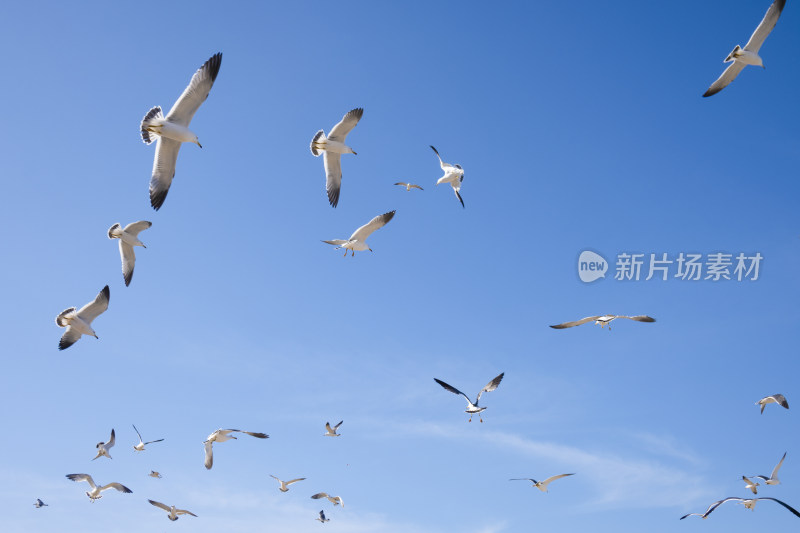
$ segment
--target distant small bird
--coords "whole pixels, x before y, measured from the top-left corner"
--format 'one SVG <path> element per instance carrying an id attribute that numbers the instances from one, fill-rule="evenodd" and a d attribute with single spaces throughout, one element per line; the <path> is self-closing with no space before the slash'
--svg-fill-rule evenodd
<path id="1" fill-rule="evenodd" d="M 409 191 L 413 188 L 418 188 L 416 189 L 424 190 L 421 186 L 414 184 L 402 182 L 397 182 L 393 184 L 396 185 L 403 186 L 405 187 L 407 191 Z"/>
<path id="2" fill-rule="evenodd" d="M 137 434 L 139 438 L 139 443 L 132 447 L 137 451 L 141 451 L 145 450 L 145 446 L 154 443 L 161 442 L 165 439 L 160 439 L 152 441 L 143 442 L 141 435 L 134 424 L 133 427 Z"/>
<path id="3" fill-rule="evenodd" d="M 537 481 L 531 478 L 513 478 L 509 480 L 525 480 L 533 482 L 533 487 L 537 488 L 543 492 L 548 492 L 548 484 L 553 481 L 564 477 L 574 475 L 574 473 L 570 473 L 566 474 L 558 475 L 547 478 L 543 481 Z"/>
<path id="4" fill-rule="evenodd" d="M 314 520 L 316 520 L 322 522 L 320 523 L 324 523 L 330 521 L 330 520 L 326 518 L 323 510 L 322 509 L 319 513 L 319 517 Z"/>
<path id="5" fill-rule="evenodd" d="M 770 403 L 776 403 L 780 405 L 786 409 L 790 409 L 787 401 L 783 394 L 775 394 L 770 396 L 765 397 L 759 400 L 756 404 L 761 406 L 761 414 L 763 414 L 765 406 Z"/>
<path id="6" fill-rule="evenodd" d="M 333 506 L 340 505 L 344 507 L 342 498 L 339 496 L 331 496 L 324 492 L 320 492 L 311 496 L 312 499 L 318 499 L 325 498 L 335 505 Z"/>
<path id="7" fill-rule="evenodd" d="M 106 442 L 101 442 L 97 443 L 96 447 L 98 451 L 96 456 L 91 460 L 94 460 L 102 456 L 109 457 L 107 458 L 112 459 L 108 451 L 115 443 L 115 432 L 112 427 L 110 439 Z"/>
<path id="8" fill-rule="evenodd" d="M 152 107 L 143 119 L 140 126 L 142 138 L 145 144 L 150 144 L 157 138 L 157 144 L 152 175 L 149 188 L 151 205 L 155 210 L 159 210 L 163 204 L 168 193 L 175 174 L 176 163 L 179 150 L 183 142 L 195 143 L 202 148 L 197 136 L 188 127 L 194 115 L 202 103 L 206 100 L 220 69 L 222 54 L 217 52 L 196 71 L 187 87 L 165 117 L 160 106 Z"/>
<path id="9" fill-rule="evenodd" d="M 645 315 L 632 316 L 614 315 L 602 315 L 600 316 L 594 316 L 586 317 L 580 320 L 571 322 L 567 322 L 557 325 L 551 325 L 550 327 L 554 329 L 563 329 L 581 325 L 594 320 L 596 325 L 601 325 L 601 328 L 608 324 L 610 332 L 610 324 L 614 319 L 623 318 L 641 322 L 655 322 L 655 319 Z"/>
<path id="10" fill-rule="evenodd" d="M 368 223 L 360 227 L 352 234 L 348 240 L 337 239 L 333 240 L 323 240 L 322 242 L 333 245 L 337 245 L 336 249 L 345 248 L 344 258 L 347 256 L 347 251 L 350 250 L 354 258 L 354 251 L 363 251 L 368 250 L 372 252 L 372 249 L 366 244 L 366 240 L 373 232 L 387 224 L 395 214 L 394 210 L 375 217 Z"/>
<path id="11" fill-rule="evenodd" d="M 742 480 L 745 482 L 746 486 L 745 488 L 751 490 L 752 494 L 757 494 L 757 488 L 759 485 L 759 483 L 755 483 L 749 479 L 745 476 L 742 476 Z"/>
<path id="12" fill-rule="evenodd" d="M 762 475 L 753 476 L 761 479 L 768 485 L 775 485 L 780 484 L 780 480 L 778 478 L 778 472 L 781 467 L 783 462 L 786 457 L 786 453 L 784 453 L 783 457 L 775 467 L 769 477 Z"/>
<path id="13" fill-rule="evenodd" d="M 344 144 L 346 136 L 356 126 L 363 115 L 363 108 L 356 108 L 349 111 L 330 131 L 327 138 L 323 130 L 319 130 L 312 139 L 310 147 L 312 155 L 317 156 L 324 152 L 323 158 L 326 175 L 326 190 L 330 205 L 335 208 L 338 204 L 342 179 L 341 162 L 341 154 L 356 153 L 353 149 Z"/>
<path id="14" fill-rule="evenodd" d="M 785 5 L 785 0 L 775 0 L 768 9 L 764 17 L 743 49 L 737 44 L 733 50 L 725 59 L 723 63 L 731 63 L 722 74 L 709 88 L 702 96 L 707 97 L 718 93 L 734 80 L 743 69 L 748 65 L 760 66 L 764 67 L 762 59 L 758 53 L 765 40 L 774 28 Z"/>
<path id="15" fill-rule="evenodd" d="M 44 506 L 49 506 L 48 504 L 44 503 L 41 499 L 37 499 L 37 501 L 33 504 L 35 508 L 40 508 Z"/>
<path id="16" fill-rule="evenodd" d="M 344 421 L 340 421 L 339 423 L 332 427 L 330 426 L 329 422 L 326 422 L 326 434 L 323 436 L 335 437 L 342 436 L 336 432 L 343 422 Z"/>
<path id="17" fill-rule="evenodd" d="M 180 515 L 188 514 L 194 517 L 198 516 L 187 510 L 178 509 L 174 506 L 168 506 L 160 502 L 148 499 L 148 502 L 154 506 L 158 507 L 168 512 L 168 519 L 172 521 L 177 521 Z"/>
<path id="18" fill-rule="evenodd" d="M 784 507 L 797 516 L 800 517 L 800 512 L 799 512 L 787 504 L 777 499 L 769 497 L 754 498 L 750 499 L 735 497 L 729 497 L 713 503 L 704 513 L 690 513 L 685 515 L 680 518 L 682 520 L 689 516 L 699 516 L 704 519 L 708 517 L 714 510 L 722 504 L 729 501 L 738 501 L 736 502 L 742 504 L 748 509 L 753 510 L 757 501 L 764 500 L 771 500 L 776 502 Z"/>
<path id="19" fill-rule="evenodd" d="M 436 378 L 433 379 L 444 388 L 449 391 L 455 394 L 461 395 L 468 401 L 468 408 L 464 411 L 470 415 L 469 422 L 471 422 L 473 414 L 479 414 L 480 423 L 484 422 L 482 420 L 481 413 L 487 408 L 478 406 L 479 401 L 483 392 L 490 392 L 496 389 L 504 376 L 504 373 L 502 373 L 490 381 L 478 394 L 475 402 L 473 403 L 467 395 L 455 388 Z"/>
<path id="20" fill-rule="evenodd" d="M 106 490 L 112 488 L 124 493 L 132 493 L 132 491 L 120 483 L 113 482 L 103 486 L 97 486 L 90 475 L 86 474 L 70 474 L 65 476 L 71 480 L 77 482 L 84 481 L 88 482 L 92 490 L 85 492 L 92 502 L 102 498 L 101 492 Z"/>
<path id="21" fill-rule="evenodd" d="M 100 292 L 93 301 L 85 305 L 77 313 L 75 307 L 68 308 L 60 313 L 55 320 L 58 326 L 67 328 L 65 332 L 62 336 L 59 343 L 59 350 L 63 350 L 69 347 L 79 340 L 82 335 L 90 335 L 96 338 L 99 338 L 91 327 L 91 323 L 101 314 L 107 310 L 110 298 L 110 291 L 107 284 Z"/>
<path id="22" fill-rule="evenodd" d="M 233 432 L 244 433 L 263 440 L 269 437 L 263 433 L 245 431 L 234 429 L 218 429 L 208 436 L 207 440 L 204 441 L 205 451 L 205 460 L 204 464 L 207 469 L 211 469 L 213 465 L 213 453 L 212 446 L 213 442 L 224 442 L 232 439 L 236 439 L 238 438 L 229 434 Z"/>
<path id="23" fill-rule="evenodd" d="M 139 221 L 127 225 L 123 230 L 120 224 L 116 223 L 109 228 L 108 235 L 109 239 L 119 239 L 119 247 L 122 264 L 122 269 L 125 285 L 129 287 L 132 277 L 135 264 L 135 257 L 134 246 L 146 247 L 138 238 L 138 233 L 151 227 L 152 223 L 148 221 Z"/>
<path id="24" fill-rule="evenodd" d="M 463 209 L 464 207 L 464 202 L 460 194 L 460 190 L 464 177 L 464 170 L 459 164 L 453 165 L 443 162 L 437 150 L 431 145 L 430 145 L 440 162 L 440 166 L 445 173 L 443 177 L 439 178 L 436 184 L 449 183 L 452 187 L 456 196 L 461 203 Z"/>
<path id="25" fill-rule="evenodd" d="M 151 470 L 150 474 L 147 475 L 154 478 L 162 479 L 162 475 L 159 472 Z"/>
<path id="26" fill-rule="evenodd" d="M 298 478 L 291 480 L 287 481 L 283 481 L 273 475 L 269 476 L 275 479 L 280 483 L 279 491 L 284 492 L 288 492 L 289 490 L 288 486 L 292 484 L 307 479 L 305 478 Z"/>

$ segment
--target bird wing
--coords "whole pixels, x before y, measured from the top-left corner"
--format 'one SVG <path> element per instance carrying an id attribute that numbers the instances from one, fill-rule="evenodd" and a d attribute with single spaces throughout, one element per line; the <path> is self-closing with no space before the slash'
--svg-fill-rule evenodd
<path id="1" fill-rule="evenodd" d="M 492 379 L 478 394 L 475 404 L 476 406 L 480 399 L 483 392 L 490 392 L 495 390 L 499 385 L 504 376 L 504 372 Z"/>
<path id="2" fill-rule="evenodd" d="M 764 17 L 748 41 L 744 48 L 745 50 L 757 53 L 765 40 L 774 28 L 781 13 L 785 5 L 785 0 L 775 0 L 768 9 Z"/>
<path id="3" fill-rule="evenodd" d="M 336 207 L 338 203 L 341 186 L 342 175 L 341 166 L 341 154 L 324 150 L 323 157 L 324 166 L 326 174 L 326 189 L 330 205 Z"/>
<path id="4" fill-rule="evenodd" d="M 340 496 L 335 496 L 337 497 L 329 498 L 330 502 L 331 500 L 335 505 L 337 502 L 343 507 L 344 507 L 343 500 Z"/>
<path id="5" fill-rule="evenodd" d="M 146 445 L 163 441 L 165 439 L 161 438 L 163 439 L 153 440 L 155 441 L 150 441 L 143 443 Z"/>
<path id="6" fill-rule="evenodd" d="M 120 239 L 119 243 L 119 247 L 122 264 L 122 269 L 125 285 L 128 287 L 132 279 L 135 263 L 135 252 L 133 246 L 125 242 Z"/>
<path id="7" fill-rule="evenodd" d="M 531 478 L 512 478 L 508 480 L 525 480 L 530 481 L 534 483 L 537 481 Z"/>
<path id="8" fill-rule="evenodd" d="M 176 162 L 181 142 L 160 136 L 159 135 L 157 143 L 152 175 L 149 186 L 151 205 L 155 210 L 159 210 L 164 202 L 175 174 Z"/>
<path id="9" fill-rule="evenodd" d="M 213 465 L 213 454 L 212 447 L 213 441 L 207 441 L 204 443 L 205 451 L 205 459 L 204 464 L 207 469 L 211 469 Z"/>
<path id="10" fill-rule="evenodd" d="M 732 82 L 744 68 L 746 64 L 739 61 L 733 61 L 716 81 L 712 83 L 712 84 L 703 95 L 704 98 L 715 94 L 719 92 Z"/>
<path id="11" fill-rule="evenodd" d="M 149 221 L 139 221 L 128 224 L 123 231 L 129 234 L 136 236 L 142 231 L 147 229 L 151 227 L 152 223 Z"/>
<path id="12" fill-rule="evenodd" d="M 77 482 L 84 481 L 88 482 L 90 486 L 94 489 L 96 486 L 91 476 L 87 474 L 70 474 L 65 476 L 71 480 Z"/>
<path id="13" fill-rule="evenodd" d="M 329 422 L 326 422 L 325 428 L 326 426 L 326 431 L 329 433 L 334 433 L 334 429 L 330 426 Z"/>
<path id="14" fill-rule="evenodd" d="M 328 498 L 328 494 L 324 492 L 320 492 L 311 496 L 312 499 L 315 499 Z"/>
<path id="15" fill-rule="evenodd" d="M 115 445 L 115 432 L 113 428 L 112 427 L 110 438 L 104 445 L 107 450 Z"/>
<path id="16" fill-rule="evenodd" d="M 407 183 L 401 182 L 397 182 L 393 184 L 396 185 L 400 185 L 406 187 L 410 185 Z"/>
<path id="17" fill-rule="evenodd" d="M 306 479 L 307 478 L 298 478 L 296 479 L 290 480 L 285 482 L 285 486 L 286 484 L 287 486 L 292 484 Z"/>
<path id="18" fill-rule="evenodd" d="M 732 500 L 745 501 L 745 499 L 737 497 L 730 497 L 717 501 L 710 505 L 706 512 L 701 515 L 704 519 L 719 506 L 724 503 Z"/>
<path id="19" fill-rule="evenodd" d="M 645 315 L 639 315 L 635 316 L 618 316 L 615 318 L 625 318 L 641 322 L 655 322 L 655 319 Z"/>
<path id="20" fill-rule="evenodd" d="M 268 438 L 268 435 L 263 433 L 257 432 L 250 432 L 241 430 L 233 429 L 229 429 L 231 430 L 226 430 L 224 431 L 231 432 L 235 432 L 244 433 L 257 438 L 264 439 Z"/>
<path id="21" fill-rule="evenodd" d="M 181 515 L 186 514 L 196 517 L 198 516 L 187 510 L 180 509 L 176 509 L 176 515 Z"/>
<path id="22" fill-rule="evenodd" d="M 343 142 L 350 131 L 356 126 L 363 114 L 363 108 L 356 108 L 344 115 L 343 119 L 330 130 L 327 138 L 334 141 Z"/>
<path id="23" fill-rule="evenodd" d="M 348 243 L 350 241 L 346 240 L 340 239 L 335 239 L 333 240 L 322 240 L 322 242 L 327 243 L 333 245 L 338 245 L 340 246 Z"/>
<path id="24" fill-rule="evenodd" d="M 66 329 L 59 342 L 59 350 L 63 350 L 69 347 L 79 340 L 82 335 L 75 327 L 69 325 Z"/>
<path id="25" fill-rule="evenodd" d="M 552 476 L 548 478 L 541 482 L 542 485 L 546 485 L 551 482 L 558 479 L 568 476 L 574 475 L 574 473 L 567 473 L 569 474 L 564 474 Z"/>
<path id="26" fill-rule="evenodd" d="M 108 489 L 113 488 L 121 492 L 126 493 L 133 493 L 130 489 L 121 484 L 117 482 L 113 482 L 103 486 L 99 488 L 101 492 Z"/>
<path id="27" fill-rule="evenodd" d="M 455 194 L 460 202 L 462 206 L 462 208 L 466 208 L 465 207 L 463 199 L 460 194 L 459 189 L 454 186 L 453 186 Z"/>
<path id="28" fill-rule="evenodd" d="M 324 522 L 325 521 L 327 520 L 324 514 L 324 512 L 322 509 L 319 513 L 319 519 Z"/>
<path id="29" fill-rule="evenodd" d="M 789 408 L 788 402 L 783 394 L 776 394 L 771 397 L 775 400 L 776 403 L 787 409 Z"/>
<path id="30" fill-rule="evenodd" d="M 784 502 L 772 497 L 762 497 L 760 498 L 755 498 L 758 500 L 771 500 L 776 502 L 783 506 L 795 515 L 799 517 L 800 517 L 800 512 L 799 512 Z"/>
<path id="31" fill-rule="evenodd" d="M 436 378 L 433 379 L 445 389 L 453 393 L 458 395 L 462 395 L 470 404 L 472 403 L 468 396 L 459 390 L 444 382 Z"/>
<path id="32" fill-rule="evenodd" d="M 207 60 L 194 74 L 189 84 L 170 110 L 166 118 L 168 120 L 184 126 L 188 126 L 198 108 L 206 99 L 219 71 L 221 64 L 222 53 L 217 53 Z"/>
<path id="33" fill-rule="evenodd" d="M 444 170 L 448 167 L 451 165 L 446 164 L 442 161 L 441 157 L 435 147 L 431 145 L 430 146 L 437 156 L 440 162 L 440 167 Z"/>
<path id="34" fill-rule="evenodd" d="M 132 424 L 133 427 L 139 438 L 140 442 L 144 441 L 143 440 L 140 433 L 136 427 L 136 426 Z"/>
<path id="35" fill-rule="evenodd" d="M 417 188 L 421 190 L 425 190 L 420 186 L 415 184 L 410 184 L 410 188 Z"/>
<path id="36" fill-rule="evenodd" d="M 275 479 L 281 483 L 283 483 L 280 479 L 275 476 L 270 474 L 270 478 L 271 476 L 274 480 Z"/>
<path id="37" fill-rule="evenodd" d="M 776 479 L 777 477 L 778 472 L 786 456 L 785 452 L 782 458 L 773 470 L 771 475 L 771 479 Z"/>
<path id="38" fill-rule="evenodd" d="M 396 211 L 392 211 L 376 216 L 366 224 L 358 228 L 351 236 L 349 240 L 351 241 L 356 240 L 363 243 L 373 232 L 387 224 L 394 216 Z"/>
<path id="39" fill-rule="evenodd" d="M 81 308 L 77 313 L 78 316 L 87 323 L 90 323 L 99 315 L 107 310 L 110 298 L 110 291 L 107 284 L 98 294 L 94 300 Z"/>
<path id="40" fill-rule="evenodd" d="M 755 484 L 749 479 L 745 476 L 743 474 L 742 479 L 742 480 L 746 483 L 748 488 L 752 491 L 753 494 L 757 494 L 757 488 Z"/>
<path id="41" fill-rule="evenodd" d="M 334 426 L 334 429 L 337 429 L 342 425 L 343 421 L 343 420 L 341 421 Z"/>
<path id="42" fill-rule="evenodd" d="M 171 512 L 171 508 L 168 506 L 160 502 L 148 499 L 148 502 L 152 505 L 160 508 L 168 512 Z"/>
<path id="43" fill-rule="evenodd" d="M 557 325 L 552 325 L 549 327 L 556 329 L 563 329 L 580 325 L 584 324 L 591 321 L 597 320 L 601 316 L 589 316 L 591 317 L 586 317 L 577 321 L 567 322 Z"/>

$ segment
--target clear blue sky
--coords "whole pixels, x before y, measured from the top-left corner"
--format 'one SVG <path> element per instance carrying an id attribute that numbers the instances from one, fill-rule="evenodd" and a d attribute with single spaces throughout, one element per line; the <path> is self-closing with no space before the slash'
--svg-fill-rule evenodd
<path id="1" fill-rule="evenodd" d="M 791 1 L 761 51 L 767 70 L 749 67 L 720 95 L 700 97 L 725 68 L 722 61 L 735 45 L 745 43 L 769 5 L 768 1 L 578 2 L 377 2 L 236 4 L 172 2 L 158 4 L 60 3 L 8 5 L 0 22 L 4 65 L 1 175 L 4 185 L 1 319 L 5 329 L 0 387 L 6 431 L 1 462 L 4 531 L 278 531 L 484 533 L 529 531 L 710 532 L 797 527 L 797 518 L 771 502 L 760 502 L 754 513 L 729 503 L 706 520 L 677 520 L 726 496 L 746 496 L 741 475 L 769 473 L 784 451 L 783 484 L 760 491 L 800 508 L 797 335 L 800 244 L 798 218 L 800 13 Z M 764 257 L 758 281 L 579 281 L 575 262 L 582 249 L 596 250 L 613 262 L 617 253 L 759 253 Z M 154 104 L 169 109 L 198 67 L 218 50 L 224 54 L 217 82 L 191 124 L 204 147 L 182 146 L 170 194 L 159 213 L 150 208 L 147 190 L 155 151 L 138 136 L 140 119 Z M 359 154 L 342 156 L 344 176 L 338 209 L 328 206 L 322 160 L 309 154 L 310 138 L 358 106 L 365 114 L 347 141 Z M 56 314 L 90 300 L 108 283 L 111 307 L 93 323 L 98 334 L 59 353 Z M 123 285 L 117 243 L 105 236 L 109 225 L 149 219 L 130 288 Z M 320 239 L 343 238 L 377 214 L 396 209 L 396 218 L 369 239 L 373 251 L 345 259 Z M 484 423 L 467 423 L 464 401 L 437 386 L 434 376 L 472 394 L 503 370 L 506 378 L 495 392 L 484 394 Z M 592 325 L 557 332 L 547 325 L 603 313 L 654 316 L 656 324 L 616 323 L 610 333 Z M 214 470 L 203 469 L 203 439 L 218 427 L 267 432 L 267 442 L 245 437 L 215 446 Z M 134 494 L 108 493 L 92 506 L 69 473 L 90 473 L 99 483 L 124 482 Z M 462 209 L 449 186 L 434 186 L 442 173 L 430 146 L 465 169 Z M 510 477 L 542 477 L 574 471 L 544 494 Z M 172 524 L 147 498 L 198 513 Z M 775 392 L 785 393 L 793 410 L 770 405 L 762 416 L 753 402 Z M 118 436 L 112 459 L 90 460 L 113 426 Z M 343 496 L 344 510 L 308 498 L 319 490 Z M 269 476 L 309 478 L 283 495 Z M 138 454 L 132 424 L 158 443 Z M 323 438 L 324 423 L 343 421 L 340 439 Z M 415 181 L 426 190 L 405 192 L 394 181 Z M 313 520 L 322 508 L 332 521 L 323 526 Z M 37 497 L 51 506 L 33 509 Z"/>

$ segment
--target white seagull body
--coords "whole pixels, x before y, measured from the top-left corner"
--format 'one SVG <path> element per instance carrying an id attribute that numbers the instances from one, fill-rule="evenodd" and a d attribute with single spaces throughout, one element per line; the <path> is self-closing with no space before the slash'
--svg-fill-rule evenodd
<path id="1" fill-rule="evenodd" d="M 594 321 L 596 325 L 600 325 L 602 327 L 608 325 L 610 330 L 610 324 L 614 319 L 623 318 L 641 322 L 655 322 L 655 319 L 645 315 L 632 316 L 614 315 L 603 315 L 599 316 L 594 316 L 586 317 L 578 321 L 568 322 L 556 325 L 549 326 L 554 329 L 563 329 L 581 325 L 589 322 Z"/>
<path id="2" fill-rule="evenodd" d="M 36 508 L 40 508 L 44 506 L 48 506 L 48 504 L 44 503 L 41 499 L 37 499 L 37 501 L 33 504 Z"/>
<path id="3" fill-rule="evenodd" d="M 154 443 L 161 442 L 165 439 L 160 439 L 152 441 L 144 442 L 137 428 L 133 425 L 134 429 L 139 437 L 139 443 L 133 446 L 134 450 L 141 451 L 145 450 L 145 446 Z"/>
<path id="4" fill-rule="evenodd" d="M 393 217 L 396 211 L 391 211 L 375 217 L 368 223 L 360 227 L 346 240 L 341 239 L 327 240 L 321 241 L 333 245 L 337 245 L 336 249 L 345 248 L 345 258 L 349 249 L 354 256 L 354 251 L 363 251 L 367 250 L 372 251 L 372 249 L 367 245 L 366 240 L 373 232 L 387 224 Z"/>
<path id="5" fill-rule="evenodd" d="M 407 191 L 409 191 L 413 188 L 418 188 L 416 189 L 424 190 L 421 186 L 414 184 L 402 182 L 397 182 L 393 184 L 396 185 L 403 186 L 405 187 Z"/>
<path id="6" fill-rule="evenodd" d="M 59 350 L 63 350 L 69 347 L 79 340 L 82 335 L 88 335 L 99 338 L 91 327 L 91 323 L 101 314 L 107 310 L 110 298 L 110 291 L 107 284 L 100 292 L 93 301 L 85 305 L 77 313 L 75 307 L 68 308 L 60 313 L 56 318 L 56 324 L 60 327 L 66 327 L 66 331 L 62 336 L 59 343 Z"/>
<path id="7" fill-rule="evenodd" d="M 513 478 L 509 480 L 526 480 L 532 482 L 534 487 L 538 488 L 541 492 L 548 492 L 548 484 L 553 481 L 564 477 L 574 475 L 574 473 L 570 473 L 566 474 L 558 475 L 550 477 L 542 481 L 537 481 L 531 478 Z"/>
<path id="8" fill-rule="evenodd" d="M 788 401 L 786 399 L 783 394 L 776 394 L 769 396 L 765 397 L 759 400 L 756 404 L 761 406 L 761 413 L 762 415 L 767 404 L 772 403 L 776 403 L 780 405 L 786 409 L 789 409 Z"/>
<path id="9" fill-rule="evenodd" d="M 151 470 L 150 474 L 148 474 L 148 476 L 159 479 L 163 477 L 162 476 L 159 472 Z"/>
<path id="10" fill-rule="evenodd" d="M 325 498 L 329 501 L 335 506 L 340 505 L 344 507 L 342 498 L 338 496 L 331 496 L 324 492 L 320 492 L 311 496 L 312 499 L 318 499 Z"/>
<path id="11" fill-rule="evenodd" d="M 213 465 L 213 453 L 212 446 L 213 442 L 224 442 L 233 439 L 237 439 L 237 437 L 229 434 L 233 432 L 244 433 L 257 438 L 264 439 L 268 438 L 267 434 L 256 432 L 251 432 L 234 429 L 218 429 L 208 436 L 207 440 L 204 441 L 205 451 L 205 460 L 204 464 L 207 469 L 211 469 Z"/>
<path id="12" fill-rule="evenodd" d="M 305 478 L 298 478 L 291 480 L 287 481 L 283 481 L 273 475 L 269 476 L 277 480 L 280 484 L 279 490 L 282 492 L 288 492 L 289 488 L 287 487 L 292 484 L 307 479 Z"/>
<path id="13" fill-rule="evenodd" d="M 85 492 L 92 502 L 102 498 L 101 492 L 106 490 L 112 488 L 124 493 L 132 493 L 132 491 L 120 483 L 113 482 L 103 486 L 97 486 L 90 475 L 86 474 L 70 474 L 65 476 L 71 480 L 77 482 L 84 481 L 88 482 L 92 490 Z"/>
<path id="14" fill-rule="evenodd" d="M 319 517 L 314 520 L 321 521 L 319 522 L 324 523 L 329 521 L 331 520 L 326 518 L 323 510 L 322 509 L 319 513 Z"/>
<path id="15" fill-rule="evenodd" d="M 752 494 L 757 494 L 757 488 L 759 485 L 759 483 L 755 483 L 745 476 L 742 476 L 742 480 L 745 482 L 746 486 L 745 488 L 751 490 Z"/>
<path id="16" fill-rule="evenodd" d="M 335 437 L 342 436 L 336 432 L 343 422 L 344 421 L 340 421 L 339 423 L 332 427 L 331 426 L 328 421 L 327 423 L 326 421 L 326 434 L 323 436 Z"/>
<path id="17" fill-rule="evenodd" d="M 709 88 L 702 96 L 706 97 L 716 94 L 730 84 L 747 65 L 759 66 L 764 67 L 762 58 L 757 54 L 765 40 L 774 28 L 785 5 L 785 0 L 774 0 L 761 22 L 743 49 L 738 44 L 723 62 L 731 63 L 722 74 Z"/>
<path id="18" fill-rule="evenodd" d="M 326 175 L 326 189 L 330 205 L 335 208 L 338 204 L 342 178 L 341 163 L 341 154 L 356 153 L 348 146 L 344 144 L 346 136 L 357 124 L 363 115 L 363 108 L 356 108 L 345 114 L 341 121 L 332 128 L 327 137 L 323 130 L 319 130 L 312 139 L 310 146 L 311 151 L 314 156 L 318 156 L 324 151 L 323 158 Z"/>
<path id="19" fill-rule="evenodd" d="M 485 407 L 479 407 L 478 404 L 483 392 L 490 392 L 495 390 L 500 383 L 505 373 L 502 373 L 490 381 L 478 394 L 475 402 L 473 403 L 468 396 L 459 390 L 436 378 L 433 379 L 444 388 L 449 391 L 455 394 L 461 395 L 468 401 L 468 408 L 464 411 L 470 415 L 469 422 L 471 422 L 473 414 L 479 414 L 479 418 L 481 423 L 483 422 L 480 414 L 487 408 Z"/>
<path id="20" fill-rule="evenodd" d="M 107 458 L 112 459 L 109 453 L 109 449 L 114 446 L 115 442 L 115 432 L 112 427 L 110 438 L 107 442 L 100 442 L 96 445 L 97 451 L 97 455 L 91 460 L 94 460 L 102 456 L 109 457 Z"/>
<path id="21" fill-rule="evenodd" d="M 780 484 L 780 480 L 778 478 L 778 472 L 781 467 L 784 460 L 786 456 L 786 453 L 784 453 L 783 457 L 775 467 L 769 477 L 762 475 L 753 476 L 763 480 L 765 484 L 770 485 L 776 485 Z"/>
<path id="22" fill-rule="evenodd" d="M 742 504 L 748 509 L 753 510 L 757 501 L 764 500 L 771 500 L 778 503 L 797 516 L 800 517 L 800 512 L 799 512 L 787 504 L 777 499 L 769 497 L 753 498 L 749 499 L 736 497 L 729 497 L 713 503 L 704 513 L 690 513 L 685 515 L 680 518 L 681 520 L 689 516 L 699 516 L 704 519 L 708 517 L 714 510 L 722 504 L 728 501 L 738 501 L 736 502 Z"/>
<path id="23" fill-rule="evenodd" d="M 200 106 L 206 99 L 220 69 L 222 54 L 218 53 L 207 60 L 194 74 L 189 84 L 166 116 L 164 117 L 160 106 L 153 107 L 144 117 L 140 127 L 143 140 L 146 144 L 150 144 L 157 138 L 157 144 L 152 175 L 150 183 L 150 194 L 151 206 L 156 210 L 160 209 L 166 197 L 174 177 L 177 158 L 180 147 L 183 142 L 190 142 L 201 146 L 196 135 L 188 127 L 194 115 Z"/>
<path id="24" fill-rule="evenodd" d="M 148 499 L 149 503 L 164 510 L 168 512 L 168 519 L 172 521 L 177 521 L 180 515 L 187 514 L 196 517 L 198 516 L 188 510 L 178 509 L 174 506 L 168 506 L 160 502 Z"/>
<path id="25" fill-rule="evenodd" d="M 437 150 L 431 145 L 430 145 L 440 162 L 440 166 L 445 173 L 443 177 L 439 178 L 436 184 L 449 183 L 452 187 L 456 196 L 464 208 L 464 203 L 460 194 L 460 190 L 464 177 L 464 170 L 459 164 L 453 165 L 443 162 Z"/>
<path id="26" fill-rule="evenodd" d="M 109 229 L 108 234 L 109 239 L 119 239 L 119 247 L 122 264 L 122 269 L 125 285 L 128 286 L 132 279 L 135 262 L 135 257 L 134 246 L 147 247 L 138 238 L 138 233 L 151 227 L 152 223 L 148 221 L 139 221 L 129 224 L 123 229 L 119 223 L 116 223 Z"/>

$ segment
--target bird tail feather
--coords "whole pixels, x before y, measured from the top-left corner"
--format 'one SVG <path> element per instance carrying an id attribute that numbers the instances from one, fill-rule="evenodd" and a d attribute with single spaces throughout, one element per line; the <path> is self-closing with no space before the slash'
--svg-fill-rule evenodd
<path id="1" fill-rule="evenodd" d="M 318 148 L 314 147 L 317 142 L 321 143 L 327 140 L 327 138 L 323 130 L 319 130 L 312 139 L 310 147 L 311 151 L 314 156 L 319 156 L 321 152 Z"/>
<path id="2" fill-rule="evenodd" d="M 160 106 L 155 106 L 149 110 L 142 120 L 140 128 L 142 137 L 145 144 L 151 144 L 155 139 L 155 135 L 148 131 L 147 127 L 151 125 L 154 121 L 154 119 L 163 119 L 162 110 Z"/>
<path id="3" fill-rule="evenodd" d="M 734 59 L 735 54 L 741 49 L 739 45 L 736 45 L 732 52 L 728 55 L 724 61 L 724 63 L 727 63 L 733 61 Z"/>

